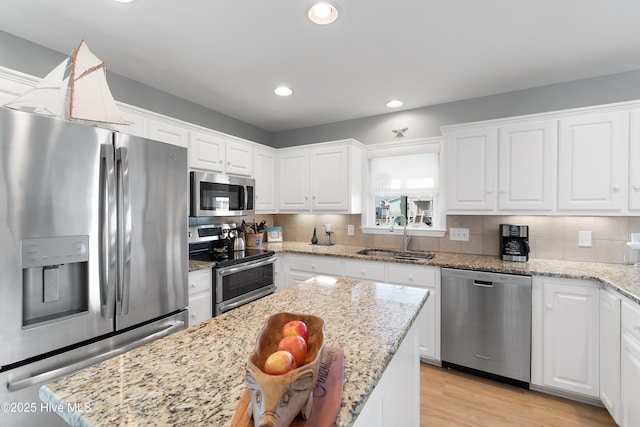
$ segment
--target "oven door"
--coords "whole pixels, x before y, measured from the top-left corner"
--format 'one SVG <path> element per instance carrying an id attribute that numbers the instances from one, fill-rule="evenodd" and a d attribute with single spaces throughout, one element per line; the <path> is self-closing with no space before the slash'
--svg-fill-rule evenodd
<path id="1" fill-rule="evenodd" d="M 222 268 L 215 269 L 214 299 L 213 310 L 215 316 L 270 294 L 274 292 L 276 288 L 274 281 L 274 264 L 276 260 L 275 255 L 270 257 Z"/>

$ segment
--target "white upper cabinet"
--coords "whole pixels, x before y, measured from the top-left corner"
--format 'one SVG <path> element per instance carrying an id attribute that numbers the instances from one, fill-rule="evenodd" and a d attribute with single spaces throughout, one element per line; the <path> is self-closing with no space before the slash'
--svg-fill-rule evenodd
<path id="1" fill-rule="evenodd" d="M 625 111 L 586 115 L 561 119 L 559 125 L 558 210 L 620 211 L 625 207 L 628 179 L 628 121 L 629 113 Z"/>
<path id="2" fill-rule="evenodd" d="M 310 209 L 309 192 L 309 149 L 300 149 L 302 150 L 282 151 L 278 153 L 279 187 L 279 209 L 282 211 L 307 211 Z"/>
<path id="3" fill-rule="evenodd" d="M 198 130 L 189 130 L 189 169 L 198 169 L 211 172 L 223 173 L 253 177 L 254 175 L 254 144 L 220 133 L 214 131 Z"/>
<path id="4" fill-rule="evenodd" d="M 499 181 L 498 210 L 549 211 L 553 209 L 555 200 L 555 191 L 557 176 L 557 122 L 553 120 L 538 122 L 508 125 L 499 127 Z"/>
<path id="5" fill-rule="evenodd" d="M 184 147 L 188 147 L 188 130 L 184 127 L 168 123 L 169 122 L 158 120 L 150 119 L 146 121 L 147 128 L 146 137 L 155 140 L 167 143 Z"/>
<path id="6" fill-rule="evenodd" d="M 225 162 L 225 139 L 214 133 L 209 133 L 189 131 L 188 161 L 190 169 L 201 169 L 214 172 L 224 172 Z"/>
<path id="7" fill-rule="evenodd" d="M 495 209 L 496 192 L 497 134 L 497 128 L 493 127 L 478 128 L 463 130 L 446 133 L 445 146 L 447 165 L 447 201 L 448 209 L 454 211 L 460 210 L 467 211 L 487 211 Z"/>
<path id="8" fill-rule="evenodd" d="M 254 167 L 255 189 L 255 210 L 260 213 L 271 213 L 276 212 L 277 208 L 276 197 L 276 149 L 254 148 Z"/>
<path id="9" fill-rule="evenodd" d="M 630 138 L 629 172 L 629 210 L 640 210 L 640 110 L 633 110 L 631 113 Z"/>
<path id="10" fill-rule="evenodd" d="M 361 190 L 364 157 L 362 145 L 354 140 L 308 145 L 304 148 L 282 149 L 278 151 L 279 165 L 279 211 L 306 212 L 311 211 L 316 212 L 361 213 L 362 188 Z"/>
<path id="11" fill-rule="evenodd" d="M 230 138 L 226 141 L 226 173 L 253 177 L 254 173 L 253 166 L 253 147 L 250 143 Z"/>
<path id="12" fill-rule="evenodd" d="M 310 173 L 311 205 L 312 210 L 348 210 L 350 193 L 348 190 L 349 186 L 349 146 L 333 146 L 324 148 L 311 150 L 310 155 Z"/>
<path id="13" fill-rule="evenodd" d="M 447 191 L 447 208 L 449 213 L 505 214 L 588 214 L 625 215 L 640 210 L 640 168 L 633 166 L 640 164 L 640 109 L 637 101 L 599 106 L 442 127 L 445 140 Z"/>

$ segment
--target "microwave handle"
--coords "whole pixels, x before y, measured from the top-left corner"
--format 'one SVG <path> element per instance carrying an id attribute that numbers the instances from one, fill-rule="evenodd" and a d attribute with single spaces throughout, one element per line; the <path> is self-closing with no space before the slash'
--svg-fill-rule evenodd
<path id="1" fill-rule="evenodd" d="M 242 210 L 247 210 L 248 208 L 248 202 L 249 204 L 248 196 L 249 192 L 247 190 L 247 186 L 245 185 L 241 186 L 241 187 L 243 194 L 244 203 L 242 207 Z"/>

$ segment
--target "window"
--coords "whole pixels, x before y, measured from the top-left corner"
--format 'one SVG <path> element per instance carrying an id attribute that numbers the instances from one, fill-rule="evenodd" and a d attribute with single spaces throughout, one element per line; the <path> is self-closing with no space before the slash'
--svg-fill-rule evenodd
<path id="1" fill-rule="evenodd" d="M 444 234 L 444 216 L 440 211 L 439 195 L 440 155 L 440 139 L 430 139 L 406 143 L 378 144 L 367 147 L 368 155 L 368 169 L 369 183 L 363 215 L 363 232 L 368 233 L 387 232 L 391 223 L 398 215 L 403 215 L 407 220 L 407 224 L 410 234 L 440 236 Z M 396 222 L 404 226 L 404 221 L 399 217 Z"/>

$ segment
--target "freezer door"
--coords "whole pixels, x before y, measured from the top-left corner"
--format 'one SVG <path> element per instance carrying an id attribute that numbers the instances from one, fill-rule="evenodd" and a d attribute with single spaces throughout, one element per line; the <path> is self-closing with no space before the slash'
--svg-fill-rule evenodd
<path id="1" fill-rule="evenodd" d="M 187 276 L 188 272 L 188 177 L 186 148 L 123 134 L 115 134 L 116 173 L 118 184 L 119 214 L 119 242 L 118 279 L 116 305 L 116 331 L 186 308 L 188 302 Z"/>
<path id="2" fill-rule="evenodd" d="M 112 147 L 111 132 L 86 125 L 81 125 L 28 113 L 0 108 L 0 340 L 0 367 L 102 335 L 113 331 L 113 316 L 101 316 L 101 310 L 106 308 L 107 288 L 100 288 L 100 276 L 107 278 L 107 271 L 100 268 L 100 255 L 108 256 L 108 229 L 99 225 L 101 218 L 109 218 L 108 205 L 103 212 L 99 208 L 100 200 L 107 197 L 106 185 L 107 161 L 102 155 L 113 151 L 103 147 Z"/>

